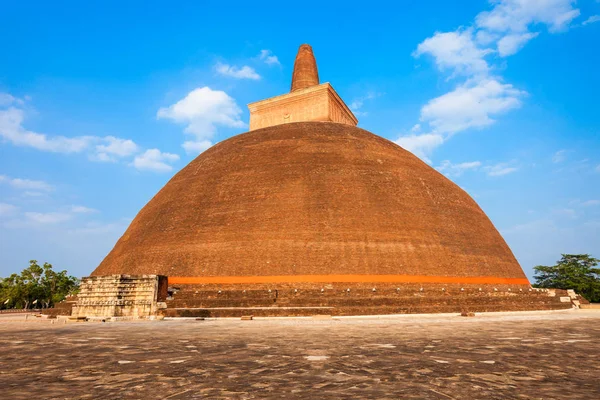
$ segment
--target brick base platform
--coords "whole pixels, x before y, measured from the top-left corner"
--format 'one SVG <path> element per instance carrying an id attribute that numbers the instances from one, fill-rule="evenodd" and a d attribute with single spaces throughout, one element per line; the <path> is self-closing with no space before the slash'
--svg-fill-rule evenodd
<path id="1" fill-rule="evenodd" d="M 566 309 L 573 307 L 573 300 L 566 290 L 544 289 L 535 289 L 522 285 L 487 286 L 459 285 L 440 286 L 432 285 L 414 285 L 390 286 L 355 284 L 330 284 L 320 288 L 296 286 L 283 286 L 271 287 L 260 285 L 246 289 L 232 285 L 179 285 L 171 287 L 171 295 L 167 300 L 167 309 L 161 310 L 161 314 L 167 317 L 239 317 L 247 315 L 260 316 L 368 315 L 422 313 L 517 311 Z"/>

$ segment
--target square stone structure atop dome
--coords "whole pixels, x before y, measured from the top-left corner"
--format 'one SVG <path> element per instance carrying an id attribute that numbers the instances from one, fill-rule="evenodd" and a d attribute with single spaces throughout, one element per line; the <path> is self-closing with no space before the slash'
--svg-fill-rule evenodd
<path id="1" fill-rule="evenodd" d="M 356 126 L 359 121 L 329 83 L 319 84 L 319 78 L 315 59 L 311 47 L 304 43 L 299 50 L 294 67 L 291 92 L 286 94 L 251 103 L 248 106 L 250 113 L 250 131 L 286 123 L 320 121 L 332 122 Z"/>

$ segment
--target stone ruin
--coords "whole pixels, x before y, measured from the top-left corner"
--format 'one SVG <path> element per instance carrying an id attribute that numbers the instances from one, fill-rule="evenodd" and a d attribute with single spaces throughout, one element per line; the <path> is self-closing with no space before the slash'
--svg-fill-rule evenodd
<path id="1" fill-rule="evenodd" d="M 72 317 L 80 318 L 84 317 L 89 318 L 98 317 L 102 318 L 111 317 L 144 318 L 157 315 L 159 309 L 166 307 L 165 301 L 167 297 L 168 281 L 167 276 L 157 275 L 108 275 L 106 276 L 90 276 L 82 279 L 77 301 L 73 307 Z"/>

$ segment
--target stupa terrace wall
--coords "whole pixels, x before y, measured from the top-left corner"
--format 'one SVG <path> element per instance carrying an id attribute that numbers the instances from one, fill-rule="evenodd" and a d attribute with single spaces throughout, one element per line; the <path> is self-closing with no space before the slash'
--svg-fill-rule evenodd
<path id="1" fill-rule="evenodd" d="M 329 284 L 318 288 L 299 285 L 280 286 L 266 285 L 247 287 L 236 285 L 173 285 L 174 293 L 171 299 L 167 301 L 167 309 L 159 311 L 165 316 L 178 317 L 239 317 L 244 315 L 265 316 L 308 316 L 321 314 L 330 315 L 372 315 L 418 313 L 519 311 L 569 309 L 578 300 L 570 298 L 567 291 L 540 289 L 535 289 L 525 285 L 480 285 L 375 285 L 353 284 Z"/>

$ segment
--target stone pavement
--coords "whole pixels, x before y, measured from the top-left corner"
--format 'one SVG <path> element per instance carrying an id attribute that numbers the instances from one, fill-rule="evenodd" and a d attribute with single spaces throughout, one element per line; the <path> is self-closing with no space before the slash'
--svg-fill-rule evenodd
<path id="1" fill-rule="evenodd" d="M 378 318 L 226 320 L 178 320 L 141 322 L 52 324 L 46 321 L 0 318 L 0 391 L 4 399 L 92 399 L 285 398 L 470 399 L 600 399 L 600 312 L 593 310 L 569 310 L 549 312 L 496 313 L 467 318 L 454 315 L 416 315 Z"/>

